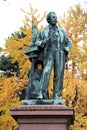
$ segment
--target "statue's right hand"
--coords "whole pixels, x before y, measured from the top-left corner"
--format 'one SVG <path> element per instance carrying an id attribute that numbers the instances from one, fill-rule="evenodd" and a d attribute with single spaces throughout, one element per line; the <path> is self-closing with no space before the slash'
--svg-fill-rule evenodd
<path id="1" fill-rule="evenodd" d="M 50 38 L 49 36 L 48 38 L 44 39 L 43 42 L 45 44 L 49 42 Z"/>
<path id="2" fill-rule="evenodd" d="M 42 48 L 49 42 L 50 38 L 50 37 L 46 38 L 44 40 L 37 42 L 37 46 L 40 48 Z"/>

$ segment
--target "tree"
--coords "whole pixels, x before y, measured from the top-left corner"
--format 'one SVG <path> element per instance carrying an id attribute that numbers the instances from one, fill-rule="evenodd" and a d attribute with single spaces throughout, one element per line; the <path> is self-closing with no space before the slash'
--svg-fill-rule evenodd
<path id="1" fill-rule="evenodd" d="M 0 129 L 4 129 L 13 130 L 11 129 L 15 130 L 17 127 L 17 123 L 13 121 L 12 117 L 10 116 L 9 111 L 10 108 L 19 106 L 21 104 L 20 99 L 22 100 L 24 97 L 24 91 L 27 85 L 28 81 L 27 73 L 25 72 L 29 71 L 31 64 L 27 56 L 25 55 L 24 54 L 24 50 L 26 50 L 29 46 L 31 42 L 32 38 L 32 28 L 31 30 L 32 18 L 37 27 L 38 31 L 39 31 L 38 27 L 38 23 L 45 17 L 43 14 L 43 17 L 39 19 L 38 11 L 35 8 L 35 10 L 31 7 L 30 6 L 30 11 L 29 15 L 26 11 L 22 11 L 28 15 L 29 16 L 25 16 L 24 26 L 20 28 L 20 30 L 16 32 L 12 33 L 12 35 L 8 37 L 7 41 L 6 39 L 6 45 L 5 43 L 6 48 L 5 48 L 4 52 L 9 54 L 9 57 L 4 57 L 4 55 L 1 59 L 1 62 L 2 69 L 6 71 L 9 67 L 9 71 L 13 66 L 11 66 L 16 64 L 14 63 L 17 63 L 18 75 L 16 74 L 10 76 L 12 77 L 0 77 L 0 112 L 1 115 L 0 120 Z M 7 68 L 4 64 L 5 62 L 8 63 Z M 23 92 L 23 93 L 21 96 L 20 94 Z M 2 61 L 2 59 L 3 59 L 5 60 Z M 2 66 L 3 63 L 4 66 Z"/>
<path id="2" fill-rule="evenodd" d="M 27 71 L 28 70 L 30 69 L 31 64 L 26 55 L 24 55 L 24 50 L 26 50 L 29 46 L 31 42 L 32 38 L 32 29 L 31 27 L 32 23 L 32 18 L 33 20 L 33 21 L 36 26 L 38 31 L 39 31 L 38 24 L 44 19 L 45 15 L 45 12 L 44 14 L 40 19 L 40 14 L 39 16 L 38 11 L 37 9 L 33 9 L 30 5 L 30 11 L 29 13 L 23 10 L 22 11 L 26 14 L 24 23 L 24 27 L 21 27 L 19 32 L 17 32 L 11 35 L 13 36 L 9 37 L 8 38 L 6 41 L 6 45 L 5 43 L 6 48 L 5 51 L 9 52 L 9 54 L 12 58 L 13 56 L 13 62 L 16 62 L 17 61 L 19 65 L 20 69 L 20 75 L 23 76 Z"/>
<path id="3" fill-rule="evenodd" d="M 0 56 L 0 70 L 4 71 L 3 72 L 3 76 L 4 75 L 8 77 L 14 75 L 14 73 L 18 74 L 19 69 L 17 61 L 13 63 L 12 62 L 12 58 L 8 55 L 3 54 L 3 55 Z"/>
<path id="4" fill-rule="evenodd" d="M 18 98 L 16 98 L 16 94 L 17 92 L 22 90 L 22 87 L 25 87 L 23 86 L 23 82 L 21 82 L 16 76 L 8 78 L 2 77 L 0 79 L 0 129 L 3 130 L 7 129 L 9 130 L 13 130 L 11 129 L 15 130 L 17 128 L 17 124 L 13 119 L 10 114 L 10 108 L 16 107 L 20 105 L 21 105 L 20 99 Z"/>
<path id="5" fill-rule="evenodd" d="M 87 12 L 84 12 L 79 5 L 76 5 L 73 9 L 72 7 L 68 10 L 67 14 L 64 14 L 64 16 L 60 18 L 58 22 L 60 27 L 63 27 L 66 31 L 73 43 L 73 46 L 71 52 L 69 56 L 71 60 L 71 64 L 67 63 L 66 66 L 65 72 L 63 89 L 62 98 L 64 98 L 66 102 L 66 104 L 70 107 L 74 107 L 76 112 L 75 125 L 70 127 L 70 130 L 83 130 L 87 129 L 87 102 L 87 91 L 86 93 L 87 87 L 87 59 L 87 43 L 86 45 L 87 39 L 87 35 L 86 31 L 87 23 Z M 34 22 L 36 25 L 38 31 L 40 30 L 38 27 L 39 24 L 45 16 L 45 13 L 42 18 L 37 14 L 37 10 L 32 8 L 30 5 L 30 12 L 25 12 L 27 11 L 22 10 L 26 15 L 25 17 L 24 26 L 20 28 L 20 31 L 13 33 L 6 41 L 6 47 L 5 51 L 10 55 L 11 59 L 12 57 L 11 62 L 13 63 L 17 62 L 19 66 L 19 75 L 15 75 L 11 77 L 7 78 L 8 77 L 1 77 L 0 80 L 1 80 L 0 85 L 0 97 L 2 97 L 0 103 L 0 110 L 1 116 L 0 120 L 1 124 L 0 125 L 3 126 L 2 123 L 3 123 L 4 125 L 4 120 L 5 118 L 5 123 L 4 129 L 6 129 L 6 120 L 9 125 L 8 119 L 3 116 L 8 115 L 8 111 L 10 107 L 15 107 L 15 106 L 20 104 L 20 99 L 15 97 L 18 96 L 19 98 L 18 93 L 26 88 L 28 80 L 26 73 L 30 68 L 31 64 L 27 56 L 23 53 L 29 46 L 31 42 L 32 36 L 32 28 L 31 30 L 32 19 L 33 17 Z M 53 86 L 52 80 L 50 80 L 49 88 L 50 98 L 53 90 L 52 86 Z M 52 78 L 53 76 L 53 71 L 51 77 Z M 4 106 L 4 111 L 2 111 Z M 3 122 L 2 121 L 2 117 L 3 118 Z M 82 47 L 81 45 L 82 42 Z M 11 119 L 10 122 L 12 121 Z"/>
<path id="6" fill-rule="evenodd" d="M 74 107 L 76 111 L 76 118 L 74 127 L 72 127 L 72 130 L 74 129 L 77 130 L 81 128 L 81 130 L 83 130 L 87 129 L 87 125 L 85 121 L 87 115 L 85 114 L 87 109 L 87 100 L 86 102 L 87 96 L 87 91 L 86 93 L 87 87 L 87 52 L 87 17 L 87 12 L 83 11 L 83 9 L 81 9 L 80 5 L 76 5 L 76 6 L 72 8 L 72 7 L 68 10 L 67 14 L 64 14 L 64 17 L 60 19 L 59 23 L 61 23 L 60 26 L 62 26 L 66 31 L 66 32 L 72 41 L 73 45 L 71 52 L 69 56 L 71 60 L 71 62 L 70 66 L 68 62 L 66 65 L 67 67 L 65 71 L 64 83 L 62 97 L 65 98 L 67 106 Z M 80 117 L 81 117 L 81 119 L 77 118 Z M 81 123 L 84 122 L 84 124 Z"/>

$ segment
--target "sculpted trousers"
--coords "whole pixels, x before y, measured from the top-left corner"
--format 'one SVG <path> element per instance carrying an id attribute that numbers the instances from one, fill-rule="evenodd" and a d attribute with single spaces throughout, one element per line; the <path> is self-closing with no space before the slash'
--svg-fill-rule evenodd
<path id="1" fill-rule="evenodd" d="M 52 68 L 54 68 L 54 78 L 53 85 L 54 83 L 53 89 L 54 87 L 53 95 L 55 99 L 56 94 L 59 98 L 60 97 L 62 89 L 63 81 L 64 70 L 65 64 L 65 55 L 62 49 L 61 51 L 53 53 L 56 55 L 53 55 L 47 56 L 44 62 L 44 66 L 40 82 L 40 85 L 43 96 L 44 95 L 46 94 L 48 90 L 48 86 L 50 78 L 50 73 L 51 75 Z"/>

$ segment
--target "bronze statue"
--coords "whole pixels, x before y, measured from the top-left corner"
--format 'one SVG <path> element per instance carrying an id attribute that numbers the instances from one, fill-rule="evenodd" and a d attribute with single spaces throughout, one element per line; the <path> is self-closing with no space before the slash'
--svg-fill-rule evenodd
<path id="1" fill-rule="evenodd" d="M 31 72 L 30 73 L 29 77 L 31 81 L 32 82 L 28 83 L 32 85 L 28 85 L 28 88 L 26 92 L 26 99 L 49 99 L 48 88 L 49 81 L 51 72 L 54 67 L 54 76 L 53 85 L 54 83 L 53 89 L 54 87 L 53 94 L 53 99 L 59 99 L 59 98 L 61 94 L 63 82 L 63 78 L 64 74 L 65 63 L 68 59 L 68 54 L 71 49 L 72 45 L 71 41 L 70 40 L 64 30 L 58 27 L 57 24 L 57 17 L 55 12 L 49 12 L 46 18 L 49 25 L 43 29 L 41 31 L 39 36 L 37 32 L 36 39 L 33 45 L 31 43 L 31 47 L 30 51 L 27 53 L 30 57 L 31 61 L 33 61 L 32 64 L 33 68 L 33 72 L 34 77 L 30 76 L 33 73 Z M 41 69 L 38 69 L 38 65 L 40 64 L 41 65 Z M 33 52 L 35 56 L 34 57 L 32 56 Z M 34 50 L 34 48 L 36 48 L 35 52 Z M 32 71 L 32 67 L 31 66 L 31 70 L 29 70 Z M 32 50 L 33 48 L 33 51 L 31 51 Z"/>

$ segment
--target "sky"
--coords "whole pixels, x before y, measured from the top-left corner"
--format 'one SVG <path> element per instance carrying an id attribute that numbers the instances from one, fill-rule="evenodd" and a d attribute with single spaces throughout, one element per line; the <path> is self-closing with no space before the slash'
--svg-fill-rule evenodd
<path id="1" fill-rule="evenodd" d="M 56 12 L 57 16 L 62 16 L 64 12 L 65 12 L 71 7 L 69 6 L 73 6 L 79 3 L 82 7 L 82 8 L 86 9 L 87 4 L 87 0 L 0 0 L 0 47 L 3 47 L 4 49 L 5 39 L 9 38 L 7 37 L 12 35 L 11 34 L 15 32 L 16 30 L 17 32 L 22 25 L 23 27 L 23 21 L 25 17 L 23 12 L 20 10 L 23 9 L 28 12 L 29 12 L 29 5 L 31 4 L 32 7 L 38 9 L 38 11 L 41 15 L 42 14 L 46 11 L 48 12 L 52 11 Z"/>

